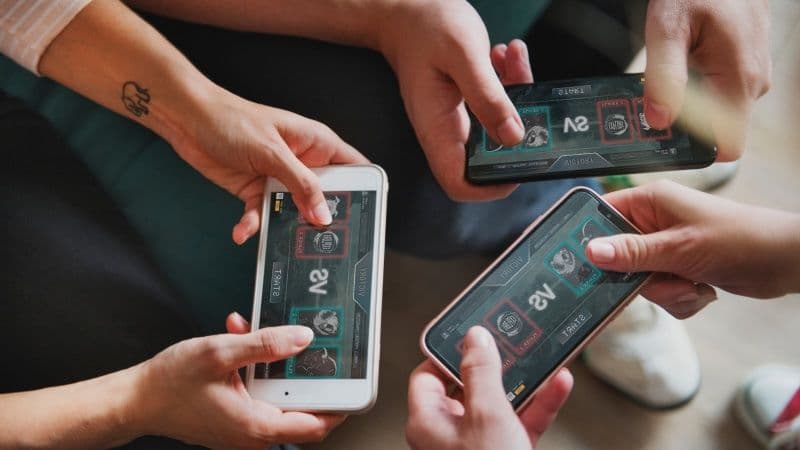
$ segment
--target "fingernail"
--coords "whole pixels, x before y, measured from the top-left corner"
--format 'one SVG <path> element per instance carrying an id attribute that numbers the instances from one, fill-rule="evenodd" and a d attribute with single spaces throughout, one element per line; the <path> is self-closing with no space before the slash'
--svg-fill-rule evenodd
<path id="1" fill-rule="evenodd" d="M 615 255 L 615 250 L 614 246 L 607 242 L 601 241 L 590 241 L 588 245 L 589 245 L 594 262 L 599 263 L 610 263 L 614 261 Z"/>
<path id="2" fill-rule="evenodd" d="M 467 342 L 465 342 L 467 348 L 488 348 L 491 342 L 491 337 L 486 329 L 480 326 L 474 326 L 469 330 Z"/>
<path id="3" fill-rule="evenodd" d="M 695 292 L 691 292 L 679 296 L 676 298 L 673 305 L 677 305 L 682 303 L 693 302 L 700 300 L 700 296 Z"/>
<path id="4" fill-rule="evenodd" d="M 315 218 L 319 223 L 323 225 L 329 225 L 332 221 L 332 217 L 328 206 L 326 201 L 322 201 L 314 207 L 312 212 Z"/>
<path id="5" fill-rule="evenodd" d="M 709 303 L 714 301 L 718 299 L 716 291 L 713 287 L 706 285 L 701 285 L 698 289 L 698 300 L 705 303 Z"/>
<path id="6" fill-rule="evenodd" d="M 296 346 L 303 347 L 309 344 L 312 340 L 314 336 L 313 332 L 310 328 L 303 326 L 292 326 L 290 332 L 292 336 L 293 341 Z"/>
<path id="7" fill-rule="evenodd" d="M 529 50 L 527 45 L 524 41 L 520 40 L 519 41 L 521 45 L 522 53 L 522 54 L 525 60 L 529 60 L 530 59 Z"/>
<path id="8" fill-rule="evenodd" d="M 712 293 L 705 294 L 700 296 L 699 300 L 705 303 L 709 303 L 717 300 L 718 298 L 716 294 L 717 293 L 712 292 Z"/>
<path id="9" fill-rule="evenodd" d="M 515 145 L 521 141 L 524 133 L 524 129 L 520 123 L 512 116 L 509 116 L 497 129 L 497 135 L 504 146 L 509 147 Z"/>
<path id="10" fill-rule="evenodd" d="M 668 126 L 670 122 L 670 112 L 667 107 L 658 103 L 648 99 L 646 102 L 646 115 L 649 120 L 649 125 L 658 128 L 664 128 Z"/>

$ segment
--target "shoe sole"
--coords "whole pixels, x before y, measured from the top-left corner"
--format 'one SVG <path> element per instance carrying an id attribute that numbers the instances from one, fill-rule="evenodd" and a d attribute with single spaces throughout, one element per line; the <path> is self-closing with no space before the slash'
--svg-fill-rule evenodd
<path id="1" fill-rule="evenodd" d="M 635 395 L 626 391 L 611 381 L 593 371 L 586 362 L 582 352 L 579 358 L 590 374 L 595 378 L 618 393 L 625 397 L 635 404 L 646 409 L 657 411 L 669 411 L 678 409 L 684 407 L 694 399 L 700 390 L 702 383 L 702 378 L 693 392 L 686 398 L 674 403 L 662 405 L 651 404 L 646 401 L 639 398 Z"/>

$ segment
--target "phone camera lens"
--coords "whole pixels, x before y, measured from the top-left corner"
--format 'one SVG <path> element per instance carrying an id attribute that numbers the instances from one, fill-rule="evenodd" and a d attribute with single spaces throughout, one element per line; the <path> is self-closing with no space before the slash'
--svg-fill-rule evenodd
<path id="1" fill-rule="evenodd" d="M 284 396 L 288 396 L 289 394 L 289 393 L 287 390 L 284 394 L 286 395 Z"/>

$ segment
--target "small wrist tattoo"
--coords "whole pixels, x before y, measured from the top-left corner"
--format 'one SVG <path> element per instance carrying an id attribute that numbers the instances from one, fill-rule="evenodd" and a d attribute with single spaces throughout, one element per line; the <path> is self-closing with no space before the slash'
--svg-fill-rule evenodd
<path id="1" fill-rule="evenodd" d="M 122 100 L 127 110 L 136 116 L 140 117 L 149 114 L 148 105 L 151 98 L 148 90 L 142 87 L 134 81 L 128 81 L 123 84 L 122 91 Z"/>

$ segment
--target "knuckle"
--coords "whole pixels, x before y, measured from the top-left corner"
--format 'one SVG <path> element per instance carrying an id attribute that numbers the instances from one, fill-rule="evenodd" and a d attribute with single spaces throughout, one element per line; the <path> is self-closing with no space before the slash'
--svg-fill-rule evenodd
<path id="1" fill-rule="evenodd" d="M 677 184 L 674 181 L 662 178 L 655 181 L 649 184 L 652 191 L 659 192 L 668 192 L 673 186 Z"/>
<path id="2" fill-rule="evenodd" d="M 752 98 L 756 98 L 760 97 L 768 91 L 771 83 L 770 63 L 751 62 L 743 65 L 740 71 L 741 82 L 743 86 L 746 95 Z"/>
<path id="3" fill-rule="evenodd" d="M 206 360 L 213 362 L 214 364 L 221 365 L 225 363 L 225 351 L 224 346 L 220 344 L 217 340 L 209 338 L 204 339 L 198 339 L 197 344 L 198 350 L 200 354 Z"/>
<path id="4" fill-rule="evenodd" d="M 309 437 L 312 442 L 322 442 L 328 435 L 330 431 L 328 428 L 321 424 L 320 426 L 311 431 Z"/>
<path id="5" fill-rule="evenodd" d="M 415 449 L 418 448 L 422 448 L 427 429 L 424 423 L 414 417 L 407 422 L 405 429 L 405 433 L 406 439 L 410 447 Z"/>
<path id="6" fill-rule="evenodd" d="M 682 308 L 672 308 L 668 310 L 671 315 L 677 319 L 682 320 L 686 319 L 694 315 L 698 312 L 697 308 L 686 309 Z"/>
<path id="7" fill-rule="evenodd" d="M 685 31 L 683 27 L 682 12 L 669 8 L 654 8 L 652 7 L 647 9 L 647 14 L 645 30 L 645 39 L 652 42 L 665 41 L 675 41 L 683 38 Z"/>
<path id="8" fill-rule="evenodd" d="M 633 236 L 628 236 L 623 242 L 622 247 L 622 251 L 628 261 L 633 265 L 637 267 L 641 265 L 645 261 L 646 261 L 650 251 L 648 247 L 643 240 Z"/>
<path id="9" fill-rule="evenodd" d="M 319 180 L 312 176 L 302 176 L 298 181 L 298 190 L 301 195 L 306 198 L 310 198 L 320 191 L 320 184 Z"/>
<path id="10" fill-rule="evenodd" d="M 279 435 L 273 428 L 264 426 L 257 420 L 256 420 L 251 416 L 244 416 L 246 417 L 241 417 L 234 421 L 238 428 L 245 431 L 243 434 L 254 447 L 263 449 L 265 445 L 268 445 L 277 442 Z"/>
<path id="11" fill-rule="evenodd" d="M 321 122 L 315 121 L 311 121 L 310 130 L 315 142 L 313 143 L 315 144 L 319 142 L 329 141 L 334 138 L 338 138 L 338 135 L 327 125 Z"/>
<path id="12" fill-rule="evenodd" d="M 464 182 L 460 180 L 449 178 L 451 177 L 446 177 L 441 180 L 441 185 L 442 189 L 447 197 L 451 200 L 455 202 L 462 202 L 466 201 L 470 198 L 465 191 Z"/>
<path id="13" fill-rule="evenodd" d="M 503 422 L 502 417 L 497 408 L 493 408 L 488 405 L 481 404 L 479 405 L 473 405 L 469 411 L 471 424 L 477 429 L 494 429 Z"/>
<path id="14" fill-rule="evenodd" d="M 479 355 L 474 352 L 467 352 L 467 353 L 462 360 L 460 368 L 465 381 L 465 382 L 470 383 L 466 380 L 475 380 L 482 377 L 486 377 L 488 373 L 494 370 L 494 364 L 488 356 L 484 354 Z M 499 374 L 500 370 L 498 366 L 497 370 Z"/>
<path id="15" fill-rule="evenodd" d="M 282 348 L 281 343 L 275 333 L 268 329 L 256 334 L 257 343 L 260 352 L 265 355 L 275 355 L 280 353 Z"/>

